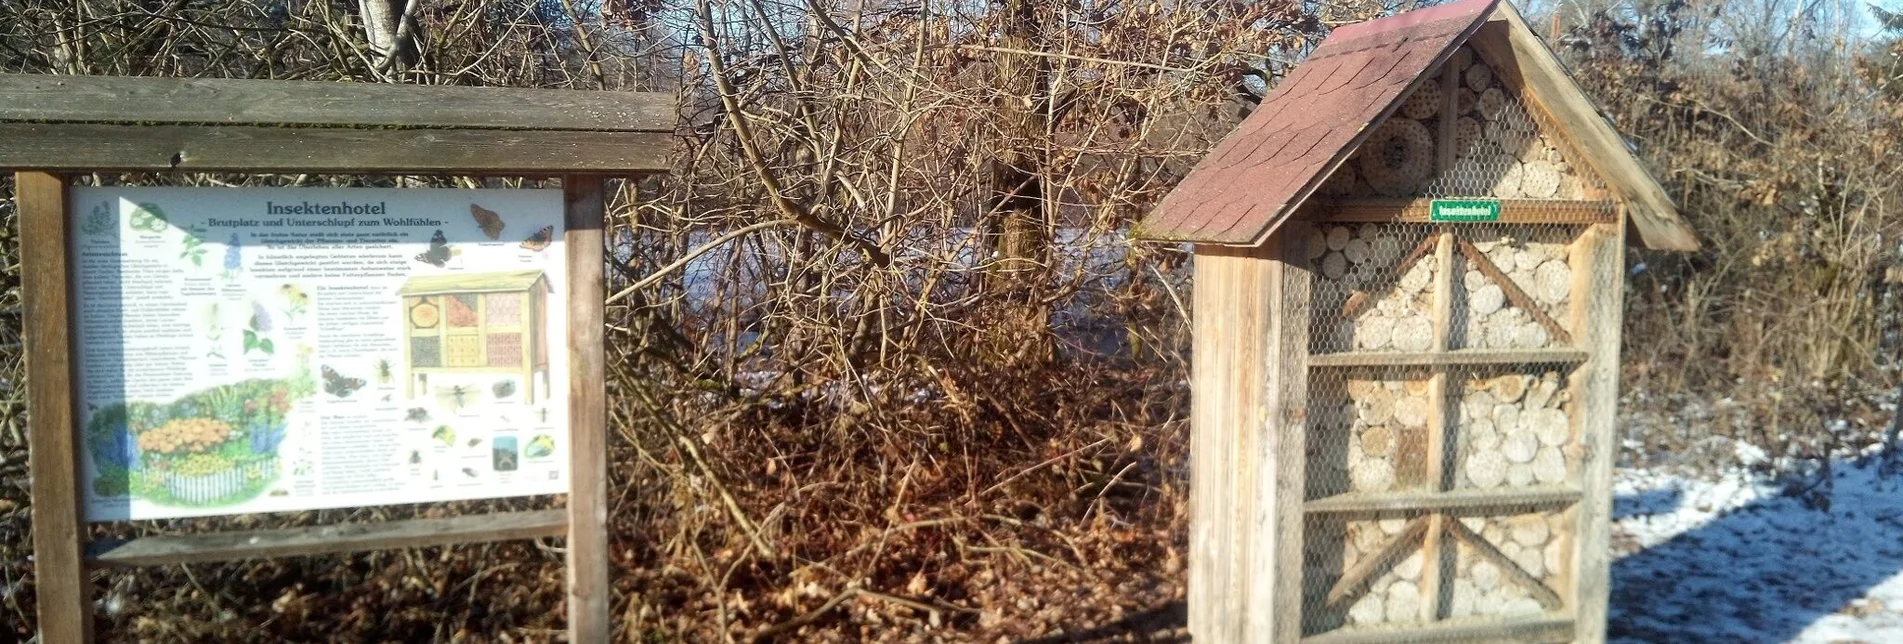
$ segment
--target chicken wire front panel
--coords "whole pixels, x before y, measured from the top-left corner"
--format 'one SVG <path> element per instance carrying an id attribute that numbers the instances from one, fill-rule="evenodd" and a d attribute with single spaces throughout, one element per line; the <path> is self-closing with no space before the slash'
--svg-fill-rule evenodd
<path id="1" fill-rule="evenodd" d="M 1301 628 L 1307 634 L 1562 618 L 1572 613 L 1569 592 L 1582 472 L 1586 465 L 1576 374 L 1588 356 L 1577 344 L 1584 291 L 1610 287 L 1574 247 L 1587 225 L 1500 223 L 1320 223 L 1308 226 L 1300 247 L 1310 270 L 1308 418 Z"/>
<path id="2" fill-rule="evenodd" d="M 1550 122 L 1528 109 L 1494 69 L 1463 45 L 1447 64 L 1456 69 L 1451 92 L 1440 68 L 1434 71 L 1402 100 L 1395 112 L 1372 130 L 1355 153 L 1326 180 L 1319 191 L 1326 198 L 1424 197 L 1431 198 L 1463 196 L 1508 199 L 1579 200 L 1603 193 L 1606 185 L 1583 166 L 1579 155 L 1556 133 Z M 1450 137 L 1443 137 L 1442 127 L 1451 127 Z M 1450 147 L 1443 156 L 1441 146 Z"/>

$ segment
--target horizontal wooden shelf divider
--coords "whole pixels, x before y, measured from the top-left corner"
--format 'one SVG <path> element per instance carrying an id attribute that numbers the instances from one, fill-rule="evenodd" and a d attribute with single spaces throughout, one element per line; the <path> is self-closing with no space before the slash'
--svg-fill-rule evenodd
<path id="1" fill-rule="evenodd" d="M 1583 497 L 1578 489 L 1556 486 L 1501 489 L 1478 489 L 1466 488 L 1440 492 L 1428 490 L 1378 493 L 1348 493 L 1304 502 L 1304 511 L 1311 514 L 1423 510 L 1457 511 L 1471 509 L 1492 509 L 1517 506 L 1550 506 L 1576 503 Z"/>
<path id="2" fill-rule="evenodd" d="M 1617 223 L 1619 217 L 1613 201 L 1536 200 L 1530 199 L 1500 199 L 1500 216 L 1496 223 L 1577 224 Z M 1315 220 L 1326 222 L 1430 222 L 1431 199 L 1343 199 L 1317 206 Z M 1481 197 L 1473 199 L 1492 200 Z"/>
<path id="3" fill-rule="evenodd" d="M 136 567 L 238 560 L 251 558 L 331 554 L 373 550 L 425 547 L 544 537 L 564 536 L 567 526 L 566 510 L 558 509 L 372 523 L 313 526 L 303 528 L 146 537 L 131 541 L 92 558 L 95 564 L 108 567 Z"/>
<path id="4" fill-rule="evenodd" d="M 1536 349 L 1526 350 L 1472 349 L 1441 352 L 1348 352 L 1311 355 L 1308 359 L 1311 366 L 1325 367 L 1378 366 L 1448 366 L 1469 365 L 1579 363 L 1587 360 L 1588 352 L 1571 349 Z"/>
<path id="5" fill-rule="evenodd" d="M 259 172 L 360 174 L 385 172 L 409 174 L 638 173 L 665 172 L 670 166 L 668 155 L 672 134 L 643 132 L 589 132 L 534 130 L 408 129 L 30 123 L 0 123 L 0 156 L 12 166 L 47 171 L 96 172 Z"/>
<path id="6" fill-rule="evenodd" d="M 139 124 L 242 125 L 559 130 L 610 132 L 673 132 L 677 121 L 672 95 L 657 93 L 278 80 L 0 74 L 0 121 Z"/>
<path id="7" fill-rule="evenodd" d="M 1415 628 L 1391 628 L 1343 629 L 1303 638 L 1303 644 L 1514 644 L 1529 642 L 1573 641 L 1575 632 L 1574 621 L 1569 617 L 1560 618 L 1540 617 L 1499 622 L 1441 623 Z"/>

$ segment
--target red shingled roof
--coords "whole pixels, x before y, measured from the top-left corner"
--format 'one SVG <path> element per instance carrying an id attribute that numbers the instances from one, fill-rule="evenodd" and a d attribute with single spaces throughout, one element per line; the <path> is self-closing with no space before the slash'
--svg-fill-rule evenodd
<path id="1" fill-rule="evenodd" d="M 1335 29 L 1244 121 L 1209 153 L 1139 226 L 1138 235 L 1155 239 L 1231 244 L 1253 244 L 1277 226 L 1350 154 L 1365 130 L 1389 114 L 1413 83 L 1442 62 L 1486 21 L 1498 0 L 1462 0 Z"/>

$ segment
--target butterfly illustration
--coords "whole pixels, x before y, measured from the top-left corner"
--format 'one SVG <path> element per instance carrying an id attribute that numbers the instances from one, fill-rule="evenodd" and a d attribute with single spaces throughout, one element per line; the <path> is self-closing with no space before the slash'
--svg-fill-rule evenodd
<path id="1" fill-rule="evenodd" d="M 451 252 L 443 231 L 438 229 L 432 237 L 429 248 L 426 252 L 418 254 L 414 259 L 439 267 L 444 267 L 451 256 Z"/>
<path id="2" fill-rule="evenodd" d="M 366 385 L 366 381 L 360 378 L 349 378 L 343 376 L 326 364 L 321 370 L 325 391 L 338 398 L 345 398 Z"/>
<path id="3" fill-rule="evenodd" d="M 491 240 L 498 240 L 505 226 L 501 217 L 496 212 L 485 209 L 475 204 L 471 204 L 471 213 L 477 224 L 484 234 Z"/>
<path id="4" fill-rule="evenodd" d="M 541 252 L 549 246 L 552 240 L 554 228 L 551 224 L 543 227 L 527 238 L 521 243 L 521 247 L 531 252 Z"/>

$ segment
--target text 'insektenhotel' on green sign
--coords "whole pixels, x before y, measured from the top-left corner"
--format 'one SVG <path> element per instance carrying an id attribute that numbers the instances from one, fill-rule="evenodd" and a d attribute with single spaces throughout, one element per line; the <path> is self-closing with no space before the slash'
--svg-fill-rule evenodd
<path id="1" fill-rule="evenodd" d="M 1496 200 L 1472 199 L 1468 200 L 1435 200 L 1430 203 L 1430 221 L 1443 222 L 1484 222 L 1497 221 L 1500 216 L 1500 202 Z"/>

